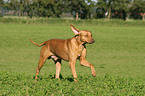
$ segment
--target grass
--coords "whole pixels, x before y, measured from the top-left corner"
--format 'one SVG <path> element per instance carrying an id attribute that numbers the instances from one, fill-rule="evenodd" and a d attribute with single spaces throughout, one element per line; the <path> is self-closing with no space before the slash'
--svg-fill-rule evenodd
<path id="1" fill-rule="evenodd" d="M 85 95 L 83 94 L 90 95 L 141 95 L 143 96 L 145 93 L 144 83 L 145 79 L 144 75 L 145 71 L 145 49 L 144 45 L 145 43 L 144 39 L 145 33 L 145 27 L 133 26 L 134 25 L 124 26 L 125 25 L 117 26 L 119 25 L 111 26 L 103 26 L 92 24 L 88 25 L 84 24 L 74 24 L 77 28 L 81 29 L 90 30 L 93 34 L 93 38 L 97 41 L 93 44 L 87 45 L 87 60 L 92 63 L 95 67 L 97 74 L 96 78 L 90 77 L 91 73 L 90 68 L 80 66 L 79 61 L 76 62 L 76 68 L 79 79 L 78 84 L 72 83 L 72 74 L 67 62 L 63 61 L 61 72 L 61 75 L 64 77 L 59 81 L 54 79 L 55 69 L 55 65 L 52 60 L 46 61 L 46 62 L 41 71 L 39 80 L 35 83 L 33 79 L 38 62 L 41 47 L 37 47 L 30 42 L 29 39 L 33 40 L 37 43 L 41 43 L 46 40 L 53 38 L 57 38 L 64 39 L 73 37 L 74 35 L 70 28 L 69 24 L 29 24 L 5 23 L 1 23 L 0 26 L 0 88 L 0 95 Z"/>
<path id="2" fill-rule="evenodd" d="M 11 73 L 4 73 L 0 72 L 0 75 L 3 77 L 0 80 L 0 84 L 1 82 L 2 86 L 0 86 L 0 95 L 17 95 L 24 96 L 28 95 L 37 96 L 44 95 L 48 96 L 53 95 L 58 96 L 63 95 L 67 96 L 78 95 L 96 96 L 101 95 L 105 96 L 110 95 L 118 95 L 125 96 L 127 95 L 144 96 L 144 86 L 142 83 L 136 82 L 132 79 L 129 79 L 106 75 L 104 77 L 96 78 L 88 76 L 79 76 L 79 81 L 77 82 L 78 83 L 72 82 L 71 77 L 63 78 L 59 81 L 52 76 L 53 75 L 47 76 L 49 75 L 43 75 L 42 78 L 35 82 L 31 76 L 25 74 Z"/>

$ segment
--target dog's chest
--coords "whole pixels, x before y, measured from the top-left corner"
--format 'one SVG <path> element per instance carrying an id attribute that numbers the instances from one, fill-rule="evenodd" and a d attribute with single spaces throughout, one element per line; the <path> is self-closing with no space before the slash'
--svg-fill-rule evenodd
<path id="1" fill-rule="evenodd" d="M 82 46 L 81 44 L 78 48 L 77 53 L 78 56 L 81 56 L 82 52 L 84 48 L 83 44 Z"/>

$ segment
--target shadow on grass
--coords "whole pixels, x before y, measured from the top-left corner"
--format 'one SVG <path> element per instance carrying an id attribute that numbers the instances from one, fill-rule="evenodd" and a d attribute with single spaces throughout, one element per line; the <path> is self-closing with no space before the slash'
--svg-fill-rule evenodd
<path id="1" fill-rule="evenodd" d="M 56 79 L 55 76 L 57 75 L 53 74 L 55 75 L 49 75 L 48 77 L 44 77 L 36 76 L 38 77 L 37 81 L 46 80 L 52 79 L 50 80 Z M 63 77 L 60 73 L 59 77 L 60 81 L 63 80 L 68 80 L 70 82 L 74 82 L 74 81 L 73 77 L 69 77 L 63 78 Z M 33 76 L 33 79 L 35 79 L 35 76 Z"/>

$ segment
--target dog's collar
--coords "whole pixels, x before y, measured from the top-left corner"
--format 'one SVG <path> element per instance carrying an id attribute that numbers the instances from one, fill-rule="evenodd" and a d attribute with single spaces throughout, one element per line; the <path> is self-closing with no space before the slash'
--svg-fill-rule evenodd
<path id="1" fill-rule="evenodd" d="M 80 35 L 78 34 L 76 35 L 74 36 L 76 37 Z"/>

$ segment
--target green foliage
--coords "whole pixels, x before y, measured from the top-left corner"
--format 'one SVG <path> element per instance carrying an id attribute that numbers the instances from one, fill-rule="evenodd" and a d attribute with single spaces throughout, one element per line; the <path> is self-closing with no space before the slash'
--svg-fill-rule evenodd
<path id="1" fill-rule="evenodd" d="M 0 3 L 0 7 L 4 4 L 3 0 L 1 0 Z"/>
<path id="2" fill-rule="evenodd" d="M 127 78 L 122 78 L 114 76 L 111 76 L 107 74 L 103 77 L 98 77 L 96 78 L 88 76 L 79 76 L 78 82 L 75 82 L 71 80 L 72 78 L 70 77 L 62 78 L 61 81 L 60 81 L 56 79 L 51 75 L 48 76 L 47 74 L 43 76 L 37 81 L 36 82 L 33 78 L 33 76 L 29 75 L 16 73 L 0 72 L 0 77 L 1 75 L 0 82 L 0 95 L 22 95 L 20 96 L 33 95 L 37 96 L 44 95 L 87 95 L 95 96 L 98 95 L 120 95 L 122 96 L 127 95 L 144 96 L 145 89 L 145 85 L 142 82 L 136 81 L 130 78 L 126 79 Z"/>
<path id="3" fill-rule="evenodd" d="M 67 5 L 69 9 L 68 9 L 72 14 L 75 18 L 76 17 L 77 20 L 79 16 L 81 19 L 86 19 L 90 18 L 90 16 L 92 13 L 94 5 L 94 2 L 90 0 L 71 0 L 73 1 L 67 0 L 68 5 L 67 3 Z"/>
<path id="4" fill-rule="evenodd" d="M 96 15 L 98 18 L 104 18 L 105 17 L 105 13 L 108 12 L 108 16 L 107 17 L 109 21 L 110 19 L 111 18 L 120 18 L 125 20 L 127 16 L 126 17 L 128 10 L 129 12 L 129 5 L 128 7 L 129 3 L 127 0 L 98 0 L 97 6 Z"/>
<path id="5" fill-rule="evenodd" d="M 1 7 L 0 8 L 1 9 L 5 11 L 10 10 L 14 12 L 15 13 L 10 15 L 25 16 L 29 16 L 30 18 L 35 17 L 59 17 L 63 16 L 63 13 L 68 15 L 69 14 L 70 14 L 78 20 L 78 18 L 83 19 L 98 18 L 105 18 L 105 17 L 109 20 L 112 18 L 117 18 L 125 20 L 131 16 L 133 18 L 138 19 L 142 18 L 143 21 L 144 19 L 145 13 L 144 15 L 145 10 L 144 5 L 145 7 L 145 1 L 143 0 L 134 0 L 134 2 L 131 0 L 97 0 L 97 2 L 94 1 L 96 0 L 8 0 L 7 2 L 3 0 L 1 0 L 0 3 Z M 105 12 L 109 14 L 105 16 Z"/>
<path id="6" fill-rule="evenodd" d="M 63 9 L 64 11 L 64 7 L 62 1 L 63 0 L 35 0 L 34 2 L 35 4 L 34 5 L 38 7 L 34 7 L 34 9 L 35 13 L 33 13 L 37 16 L 42 17 L 60 17 L 60 14 L 61 16 Z"/>
<path id="7" fill-rule="evenodd" d="M 142 18 L 142 20 L 144 20 L 145 12 L 145 1 L 143 0 L 135 0 L 133 4 L 130 9 L 131 9 L 132 15 L 131 13 L 131 17 L 135 19 Z"/>
<path id="8" fill-rule="evenodd" d="M 60 17 L 61 13 L 62 15 L 62 11 L 63 11 L 65 6 L 63 6 L 63 4 L 62 0 L 8 0 L 7 5 L 8 9 L 10 10 L 14 10 L 15 14 L 14 12 L 15 15 L 24 16 L 26 14 L 30 17 L 32 18 L 33 16 L 46 17 Z"/>

